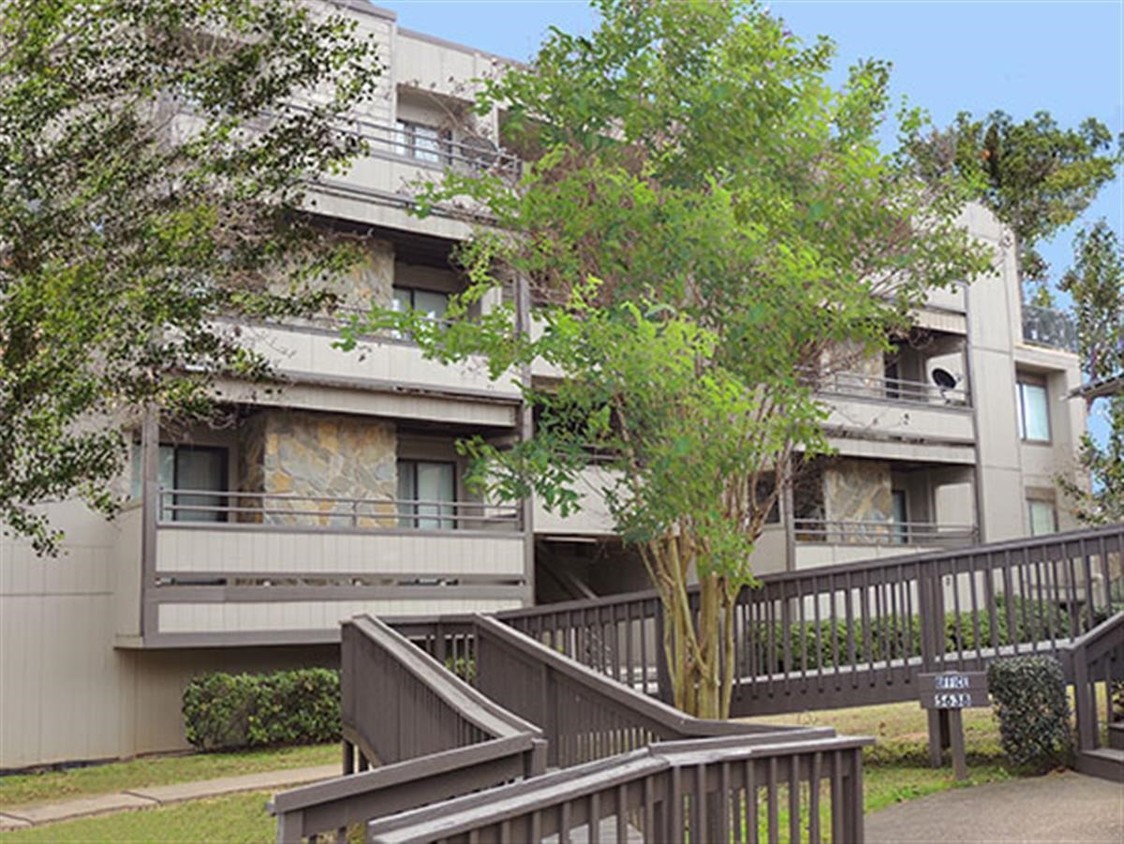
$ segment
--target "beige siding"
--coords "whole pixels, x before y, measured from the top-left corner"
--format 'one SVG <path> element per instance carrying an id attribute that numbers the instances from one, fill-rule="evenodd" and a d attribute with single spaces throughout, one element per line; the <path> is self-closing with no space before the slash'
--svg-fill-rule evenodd
<path id="1" fill-rule="evenodd" d="M 935 442 L 971 443 L 975 439 L 973 418 L 970 409 L 950 407 L 936 402 L 932 404 L 913 403 L 909 404 L 880 401 L 832 397 L 826 400 L 830 413 L 827 423 L 829 428 L 836 428 L 873 438 L 884 437 L 899 437 L 922 438 Z"/>
<path id="2" fill-rule="evenodd" d="M 142 576 L 142 529 L 143 511 L 139 503 L 132 504 L 117 516 L 118 538 L 112 553 L 112 566 L 116 620 L 115 632 L 122 636 L 138 636 L 140 632 L 140 604 Z"/>
<path id="3" fill-rule="evenodd" d="M 947 289 L 934 289 L 929 291 L 926 304 L 928 308 L 943 311 L 949 311 L 963 314 L 966 310 L 966 301 L 965 288 L 959 284 Z"/>
<path id="4" fill-rule="evenodd" d="M 336 533 L 324 531 L 304 532 L 235 527 L 214 529 L 161 526 L 158 531 L 156 572 L 294 573 L 407 574 L 412 576 L 432 574 L 455 575 L 523 575 L 523 535 L 469 535 L 417 533 Z"/>
<path id="5" fill-rule="evenodd" d="M 299 378 L 297 383 L 289 383 L 279 390 L 266 391 L 231 380 L 218 380 L 216 386 L 224 401 L 335 413 L 391 417 L 427 421 L 439 420 L 451 425 L 459 424 L 498 427 L 512 427 L 517 419 L 514 404 L 496 402 L 491 398 L 429 396 L 409 393 L 376 392 L 363 388 L 362 384 L 331 386 L 299 383 Z"/>
<path id="6" fill-rule="evenodd" d="M 420 599 L 413 600 L 335 601 L 314 601 L 274 603 L 189 603 L 160 605 L 158 612 L 159 633 L 163 634 L 228 633 L 286 630 L 335 630 L 343 619 L 364 613 L 382 616 L 420 615 L 431 616 L 447 614 L 490 612 L 521 607 L 522 603 L 517 600 L 461 599 Z"/>
<path id="7" fill-rule="evenodd" d="M 54 523 L 69 533 L 61 554 L 55 558 L 38 558 L 27 543 L 0 536 L 0 769 L 56 760 L 120 756 L 122 732 L 121 699 L 129 679 L 112 647 L 116 631 L 114 549 L 119 527 L 75 503 L 51 507 Z"/>
<path id="8" fill-rule="evenodd" d="M 851 544 L 841 545 L 813 543 L 797 545 L 795 563 L 797 569 L 805 569 L 851 562 L 897 557 L 904 555 L 944 549 L 921 545 L 861 545 Z"/>
<path id="9" fill-rule="evenodd" d="M 612 482 L 610 474 L 607 470 L 595 466 L 585 469 L 580 475 L 574 488 L 579 495 L 580 508 L 577 512 L 564 517 L 555 512 L 548 511 L 537 498 L 534 505 L 534 531 L 539 534 L 578 535 L 611 535 L 615 533 L 612 518 L 609 513 L 602 492 Z"/>
<path id="10" fill-rule="evenodd" d="M 508 399 L 518 398 L 519 391 L 510 378 L 490 379 L 485 363 L 481 360 L 447 366 L 437 361 L 425 359 L 418 347 L 405 342 L 370 340 L 362 341 L 354 352 L 344 352 L 332 346 L 340 340 L 336 333 L 292 330 L 274 327 L 255 326 L 244 328 L 242 334 L 244 341 L 267 357 L 276 368 L 298 379 L 301 373 L 313 373 L 320 379 L 343 378 L 385 383 L 392 382 L 440 390 L 463 392 L 473 391 Z"/>

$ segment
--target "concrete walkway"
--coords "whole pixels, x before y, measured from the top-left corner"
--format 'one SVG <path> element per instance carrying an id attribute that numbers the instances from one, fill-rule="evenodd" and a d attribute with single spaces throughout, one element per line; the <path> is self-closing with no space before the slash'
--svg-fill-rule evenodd
<path id="1" fill-rule="evenodd" d="M 22 807 L 9 807 L 0 812 L 0 831 L 19 829 L 49 823 L 128 810 L 154 807 L 191 800 L 248 791 L 281 789 L 318 781 L 340 775 L 339 765 L 324 766 L 289 769 L 201 781 L 139 788 L 121 792 L 86 797 L 55 803 L 45 803 Z"/>
<path id="2" fill-rule="evenodd" d="M 867 816 L 865 822 L 867 844 L 918 844 L 922 842 L 970 844 L 996 844 L 1010 842 L 1047 842 L 1051 844 L 1109 842 L 1119 844 L 1124 841 L 1124 787 L 1116 783 L 1067 771 L 1062 773 L 946 791 L 897 805 Z"/>

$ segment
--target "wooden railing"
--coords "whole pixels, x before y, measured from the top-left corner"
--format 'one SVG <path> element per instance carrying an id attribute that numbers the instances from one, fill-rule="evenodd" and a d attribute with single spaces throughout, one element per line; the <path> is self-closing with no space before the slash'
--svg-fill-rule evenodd
<path id="1" fill-rule="evenodd" d="M 475 620 L 476 657 L 474 681 L 476 688 L 507 710 L 541 726 L 548 741 L 548 764 L 567 767 L 628 752 L 656 741 L 723 736 L 771 736 L 774 743 L 787 733 L 804 739 L 834 736 L 833 730 L 808 731 L 790 727 L 693 718 L 672 707 L 610 679 L 494 619 L 479 615 Z"/>
<path id="2" fill-rule="evenodd" d="M 510 781 L 541 774 L 545 764 L 545 743 L 540 729 L 499 707 L 385 624 L 364 616 L 343 624 L 341 655 L 341 688 L 344 760 L 342 777 L 276 795 L 269 809 L 278 817 L 278 842 L 289 842 L 363 823 L 375 817 L 423 805 Z M 359 773 L 355 772 L 357 750 Z M 368 771 L 370 765 L 385 765 Z"/>
<path id="3" fill-rule="evenodd" d="M 1117 720 L 1113 711 L 1113 683 L 1124 683 L 1124 612 L 1120 612 L 1091 632 L 1077 639 L 1060 654 L 1066 673 L 1073 678 L 1077 741 L 1077 768 L 1088 773 L 1101 774 L 1100 768 L 1105 768 L 1104 775 L 1119 779 L 1120 769 L 1118 761 L 1113 775 L 1111 766 L 1103 764 L 1096 751 L 1105 746 L 1101 727 L 1107 728 Z M 1098 712 L 1098 685 L 1104 689 L 1103 699 L 1104 704 L 1103 717 Z"/>
<path id="4" fill-rule="evenodd" d="M 424 809 L 376 821 L 368 829 L 368 840 L 380 844 L 457 844 L 480 841 L 516 844 L 551 841 L 682 842 L 777 842 L 781 840 L 821 842 L 827 829 L 834 842 L 862 842 L 863 834 L 861 748 L 872 740 L 841 737 L 777 744 L 763 737 L 736 740 L 708 739 L 658 744 L 608 760 L 598 761 L 444 803 L 438 813 Z"/>
<path id="5" fill-rule="evenodd" d="M 742 591 L 736 607 L 734 714 L 752 715 L 910 699 L 917 694 L 912 680 L 918 671 L 980 669 L 997 656 L 1027 653 L 1055 653 L 1110 615 L 1112 594 L 1123 587 L 1124 524 L 1043 537 L 764 576 L 759 587 Z M 585 665 L 640 691 L 671 699 L 662 652 L 662 618 L 656 593 L 644 592 L 591 601 L 578 601 L 497 613 L 496 617 Z"/>
<path id="6" fill-rule="evenodd" d="M 766 793 L 774 828 L 776 807 L 784 786 L 800 781 L 828 779 L 834 799 L 862 780 L 857 753 L 849 762 L 818 767 L 814 753 L 849 752 L 863 743 L 855 739 L 843 746 L 831 728 L 802 728 L 695 719 L 585 667 L 493 619 L 477 617 L 406 622 L 401 629 L 433 653 L 444 653 L 444 664 L 380 622 L 362 616 L 344 624 L 342 640 L 342 705 L 344 748 L 344 777 L 278 794 L 270 807 L 278 819 L 278 840 L 287 842 L 360 824 L 414 807 L 429 806 L 428 817 L 443 817 L 453 810 L 447 799 L 540 775 L 546 765 L 569 767 L 589 762 L 605 762 L 613 778 L 629 770 L 630 754 L 660 740 L 661 766 L 675 784 L 679 775 L 669 753 L 707 753 L 716 760 L 738 761 Z M 675 807 L 663 796 L 658 841 L 682 841 L 698 818 Z M 861 809 L 841 797 L 836 811 L 847 829 L 861 831 Z M 673 740 L 706 739 L 711 743 L 679 747 Z M 751 747 L 761 748 L 751 761 L 736 755 Z M 706 800 L 732 800 L 718 794 L 708 785 Z M 681 804 L 694 792 L 678 786 Z M 473 679 L 474 688 L 454 674 L 455 670 Z M 811 805 L 818 824 L 818 789 Z M 804 762 L 790 761 L 806 750 L 810 754 Z"/>

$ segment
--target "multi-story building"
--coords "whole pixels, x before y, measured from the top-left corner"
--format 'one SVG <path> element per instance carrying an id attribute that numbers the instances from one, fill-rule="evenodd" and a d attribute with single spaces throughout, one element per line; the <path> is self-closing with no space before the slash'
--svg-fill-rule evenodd
<path id="1" fill-rule="evenodd" d="M 363 611 L 388 616 L 490 611 L 563 597 L 643 587 L 643 575 L 621 549 L 593 481 L 583 511 L 563 520 L 531 502 L 500 506 L 469 494 L 455 440 L 472 433 L 505 443 L 525 434 L 531 421 L 510 378 L 491 382 L 481 362 L 448 367 L 424 359 L 408 337 L 370 336 L 351 354 L 334 348 L 339 326 L 310 322 L 245 326 L 245 337 L 273 359 L 281 382 L 277 391 L 222 383 L 223 423 L 182 430 L 149 415 L 133 432 L 132 499 L 109 523 L 75 502 L 51 506 L 52 517 L 67 533 L 64 556 L 44 560 L 10 536 L 0 540 L 0 769 L 129 755 L 183 746 L 180 698 L 187 679 L 205 670 L 252 670 L 337 662 L 338 620 Z M 1075 440 L 1083 428 L 1081 404 L 1060 400 L 1080 382 L 1067 324 L 1021 305 L 1011 242 L 990 214 L 976 207 L 964 219 L 972 233 L 992 243 L 1001 259 L 996 273 L 966 289 L 935 295 L 894 353 L 823 383 L 836 457 L 807 464 L 759 544 L 754 566 L 764 572 L 1065 528 L 1065 511 L 1054 498 L 1054 474 L 1071 468 Z M 363 245 L 367 257 L 347 280 L 348 307 L 399 302 L 440 318 L 449 296 L 463 285 L 449 261 L 452 248 L 469 233 L 463 221 L 438 213 L 421 220 L 409 215 L 408 182 L 452 168 L 518 166 L 496 147 L 496 114 L 465 130 L 469 93 L 464 83 L 493 69 L 501 59 L 397 27 L 394 15 L 357 1 L 347 6 L 382 45 L 381 93 L 354 121 L 371 149 L 346 175 L 316 185 L 316 208 L 326 224 Z"/>

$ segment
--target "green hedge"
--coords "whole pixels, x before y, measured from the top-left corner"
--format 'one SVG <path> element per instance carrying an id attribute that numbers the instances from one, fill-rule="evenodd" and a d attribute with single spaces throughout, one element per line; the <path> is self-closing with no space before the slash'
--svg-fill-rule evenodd
<path id="1" fill-rule="evenodd" d="M 779 622 L 772 625 L 772 649 L 775 660 L 771 663 L 781 669 L 800 670 L 835 666 L 835 652 L 843 665 L 848 663 L 847 624 L 841 621 L 821 621 L 818 625 L 813 621 L 789 626 L 789 660 L 785 658 L 784 632 Z M 921 656 L 920 621 L 917 616 L 892 618 L 884 617 L 864 623 L 860 621 L 853 625 L 856 657 L 860 661 L 879 661 Z M 1070 619 L 1065 610 L 1018 598 L 1014 598 L 1015 635 L 1012 639 L 1008 623 L 1007 600 L 1001 596 L 996 600 L 997 621 L 996 638 L 1000 646 L 1040 638 L 1069 637 Z M 976 626 L 966 612 L 959 619 L 951 612 L 946 614 L 944 645 L 946 654 L 977 647 Z M 769 650 L 770 624 L 758 623 L 753 626 L 753 646 L 760 664 L 765 663 Z M 978 621 L 980 648 L 990 648 L 993 642 L 989 615 L 983 612 Z"/>
<path id="2" fill-rule="evenodd" d="M 1057 659 L 1047 656 L 1024 656 L 994 661 L 988 668 L 988 680 L 995 713 L 999 721 L 1001 747 L 1016 767 L 1042 772 L 1067 764 L 1070 760 L 1072 740 L 1069 722 L 1069 708 L 1064 674 Z"/>
<path id="3" fill-rule="evenodd" d="M 187 739 L 193 746 L 204 750 L 319 743 L 338 740 L 341 734 L 340 685 L 339 671 L 322 668 L 311 668 L 275 672 L 267 674 L 229 674 L 218 672 L 203 675 L 190 681 L 183 695 L 183 711 Z"/>

